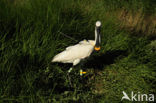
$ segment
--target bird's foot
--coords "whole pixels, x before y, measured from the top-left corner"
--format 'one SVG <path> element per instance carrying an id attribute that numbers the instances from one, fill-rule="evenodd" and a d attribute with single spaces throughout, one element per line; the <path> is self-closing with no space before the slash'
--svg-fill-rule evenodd
<path id="1" fill-rule="evenodd" d="M 82 75 L 87 73 L 81 69 L 80 70 L 80 76 L 84 76 Z"/>

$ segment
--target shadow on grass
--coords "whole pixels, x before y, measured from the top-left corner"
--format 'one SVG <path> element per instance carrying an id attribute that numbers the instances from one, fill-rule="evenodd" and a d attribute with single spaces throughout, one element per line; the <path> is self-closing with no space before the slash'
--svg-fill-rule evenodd
<path id="1" fill-rule="evenodd" d="M 96 70 L 98 69 L 99 70 L 104 70 L 102 69 L 106 66 L 114 63 L 116 59 L 119 59 L 124 57 L 128 55 L 127 52 L 128 51 L 117 50 L 113 50 L 115 51 L 109 51 L 104 54 L 97 55 L 96 53 L 93 53 L 93 55 L 87 59 L 82 60 L 80 64 L 75 67 L 73 71 L 75 71 L 77 73 L 79 72 L 79 69 L 77 68 L 83 68 L 84 70 L 90 68 L 92 68 Z M 85 90 L 84 91 L 88 91 L 86 89 L 86 86 L 89 90 L 89 84 L 88 83 L 90 79 L 91 78 L 95 76 L 93 74 L 87 75 L 84 79 L 80 78 L 79 74 L 76 74 L 73 72 L 71 73 L 70 74 L 71 78 L 73 81 L 72 85 L 73 84 L 80 85 L 76 87 L 82 87 L 80 88 Z M 54 88 L 58 91 L 57 92 L 61 93 L 65 91 L 73 91 L 74 89 L 75 88 L 70 88 L 70 87 L 66 85 L 67 86 L 63 86 L 63 84 L 56 84 L 58 85 Z M 61 69 L 65 72 L 67 72 L 70 67 L 72 67 L 72 64 L 56 63 L 54 63 L 53 66 L 58 65 L 56 66 L 61 67 Z M 62 82 L 61 80 L 61 79 L 57 81 L 61 81 L 62 83 L 65 82 L 63 78 L 62 79 Z M 88 84 L 88 85 L 84 85 L 84 84 Z M 61 76 L 60 74 L 60 77 L 63 77 Z M 58 78 L 57 76 L 56 78 Z M 52 83 L 54 83 L 53 81 Z M 51 83 L 50 85 L 52 85 Z M 84 88 L 85 86 L 85 89 Z"/>
<path id="2" fill-rule="evenodd" d="M 78 66 L 82 66 L 82 68 L 92 68 L 102 70 L 104 66 L 109 65 L 114 63 L 117 58 L 121 58 L 126 56 L 128 55 L 127 51 L 119 50 L 115 50 L 113 51 L 109 51 L 104 54 L 102 54 L 98 55 L 93 53 L 94 54 L 90 57 L 86 59 L 82 60 L 81 61 L 76 67 L 77 68 Z M 72 64 L 70 63 L 68 64 L 67 62 L 66 64 L 62 63 L 54 63 L 60 67 L 64 67 L 62 69 L 66 71 L 67 70 L 71 67 L 72 67 Z"/>
<path id="3" fill-rule="evenodd" d="M 100 56 L 94 55 L 90 58 L 88 59 L 84 65 L 85 68 L 92 68 L 101 70 L 105 67 L 103 66 L 109 65 L 114 63 L 117 58 L 122 58 L 128 55 L 127 52 L 128 51 L 119 50 L 115 50 L 113 51 L 109 51 L 104 54 L 98 55 Z"/>

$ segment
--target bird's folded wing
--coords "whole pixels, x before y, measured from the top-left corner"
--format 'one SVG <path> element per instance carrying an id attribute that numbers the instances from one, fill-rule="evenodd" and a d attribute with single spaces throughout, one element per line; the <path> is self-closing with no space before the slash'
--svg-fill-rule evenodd
<path id="1" fill-rule="evenodd" d="M 73 47 L 75 46 L 70 46 L 65 49 L 68 50 L 72 48 Z"/>
<path id="2" fill-rule="evenodd" d="M 83 44 L 89 44 L 87 40 L 85 38 L 84 40 L 79 42 L 79 44 L 72 46 L 67 47 L 66 50 L 72 49 L 74 47 L 79 45 L 80 43 L 80 45 Z"/>
<path id="3" fill-rule="evenodd" d="M 87 40 L 85 38 L 84 40 L 79 42 L 79 44 L 89 44 Z"/>
<path id="4" fill-rule="evenodd" d="M 65 62 L 63 63 L 69 62 L 67 63 L 74 61 L 76 59 L 82 59 L 88 57 L 91 53 L 93 49 L 93 46 L 91 45 L 86 45 L 76 44 L 78 45 L 71 46 L 67 48 L 62 52 L 58 54 L 53 58 L 52 62 Z"/>

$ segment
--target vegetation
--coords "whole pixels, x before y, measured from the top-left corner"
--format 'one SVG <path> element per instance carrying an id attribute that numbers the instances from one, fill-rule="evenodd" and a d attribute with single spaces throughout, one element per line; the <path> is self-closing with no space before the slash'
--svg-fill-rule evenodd
<path id="1" fill-rule="evenodd" d="M 147 94 L 156 94 L 156 87 L 153 85 L 156 84 L 156 39 L 155 41 L 156 33 L 156 20 L 154 19 L 156 15 L 156 4 L 155 0 L 78 0 L 12 0 L 14 1 L 6 0 L 0 0 L 0 76 L 0 102 L 5 102 L 12 103 L 16 102 L 27 103 L 27 102 L 34 103 L 76 102 L 85 103 L 91 103 L 120 102 L 123 95 L 122 90 L 129 94 L 133 91 L 136 93 L 139 92 Z M 73 86 L 71 89 L 67 75 L 67 71 L 71 65 L 69 64 L 51 63 L 53 56 L 62 51 L 68 46 L 76 44 L 77 42 L 61 34 L 61 32 L 79 41 L 86 39 L 94 39 L 94 27 L 97 20 L 102 21 L 102 28 L 101 33 L 102 37 L 101 52 L 96 52 L 84 62 L 84 67 L 87 72 L 81 79 L 78 72 L 80 68 L 78 65 L 71 73 L 72 84 Z M 125 99 L 124 102 L 128 102 Z"/>

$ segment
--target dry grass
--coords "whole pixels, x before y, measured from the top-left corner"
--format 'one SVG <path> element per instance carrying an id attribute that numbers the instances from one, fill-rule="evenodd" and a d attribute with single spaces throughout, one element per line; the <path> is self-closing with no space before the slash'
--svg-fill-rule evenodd
<path id="1" fill-rule="evenodd" d="M 121 10 L 120 10 L 117 12 L 116 13 L 117 17 L 119 20 L 121 24 L 121 27 L 124 28 L 129 29 L 127 30 L 133 31 L 139 33 L 141 33 L 145 35 L 155 35 L 156 33 L 156 19 L 155 15 L 153 15 L 143 14 L 142 9 L 138 10 L 138 12 L 133 13 L 125 10 L 123 9 Z"/>

